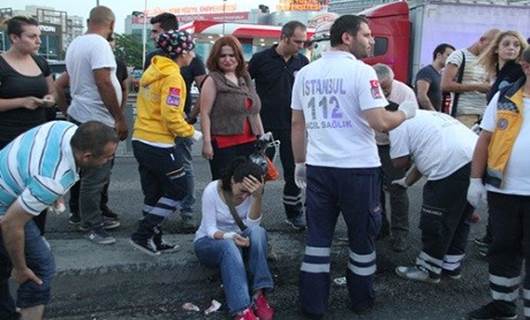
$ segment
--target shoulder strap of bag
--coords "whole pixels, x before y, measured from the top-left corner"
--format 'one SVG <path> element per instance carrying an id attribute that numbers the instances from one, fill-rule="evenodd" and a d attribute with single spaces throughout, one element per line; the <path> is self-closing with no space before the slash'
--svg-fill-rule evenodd
<path id="1" fill-rule="evenodd" d="M 457 77 L 457 81 L 458 83 L 462 83 L 464 75 L 466 60 L 465 52 L 462 49 L 462 62 L 458 70 Z M 455 117 L 457 112 L 458 102 L 460 93 L 455 93 L 453 98 L 453 102 L 451 110 L 451 116 Z"/>
<path id="2" fill-rule="evenodd" d="M 247 227 L 243 222 L 237 213 L 237 212 L 231 200 L 231 196 L 230 195 L 226 190 L 222 190 L 224 198 L 226 203 L 229 208 L 231 214 L 236 223 L 242 231 L 246 231 Z"/>

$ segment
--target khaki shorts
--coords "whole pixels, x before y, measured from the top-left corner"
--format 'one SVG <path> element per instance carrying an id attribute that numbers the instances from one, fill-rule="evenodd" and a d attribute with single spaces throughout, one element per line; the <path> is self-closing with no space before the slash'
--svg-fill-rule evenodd
<path id="1" fill-rule="evenodd" d="M 469 115 L 459 115 L 455 118 L 467 127 L 470 128 L 482 118 L 478 115 L 472 114 Z"/>

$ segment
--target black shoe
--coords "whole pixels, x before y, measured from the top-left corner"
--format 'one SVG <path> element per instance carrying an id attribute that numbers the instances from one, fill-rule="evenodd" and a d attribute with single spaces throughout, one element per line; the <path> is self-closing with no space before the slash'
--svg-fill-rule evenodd
<path id="1" fill-rule="evenodd" d="M 108 218 L 114 220 L 118 220 L 119 218 L 120 217 L 109 208 L 102 208 L 102 213 L 103 217 Z"/>
<path id="2" fill-rule="evenodd" d="M 71 212 L 69 216 L 68 223 L 73 226 L 79 226 L 80 222 L 81 224 L 81 219 L 78 213 L 72 212 Z"/>
<path id="3" fill-rule="evenodd" d="M 510 313 L 501 311 L 496 307 L 495 302 L 490 302 L 490 303 L 479 308 L 467 314 L 467 319 L 472 320 L 510 320 L 517 319 L 517 315 L 514 311 Z"/>
<path id="4" fill-rule="evenodd" d="M 458 280 L 462 278 L 461 272 L 461 268 L 458 268 L 454 270 L 450 270 L 442 269 L 442 276 L 446 276 L 454 280 Z"/>
<path id="5" fill-rule="evenodd" d="M 143 241 L 139 240 L 135 240 L 131 238 L 129 241 L 132 246 L 141 251 L 145 253 L 153 256 L 157 256 L 161 254 L 160 253 L 156 248 L 152 241 L 148 240 Z"/>
<path id="6" fill-rule="evenodd" d="M 487 234 L 480 238 L 475 238 L 473 241 L 477 247 L 482 248 L 488 248 L 491 243 L 491 239 L 489 238 Z"/>
<path id="7" fill-rule="evenodd" d="M 304 215 L 303 213 L 300 213 L 296 215 L 297 216 L 287 218 L 286 221 L 287 224 L 297 231 L 301 231 L 305 229 L 306 227 L 306 225 Z"/>
<path id="8" fill-rule="evenodd" d="M 195 233 L 195 232 L 197 229 L 197 225 L 193 223 L 193 218 L 187 215 L 181 215 L 181 222 L 179 226 L 180 232 L 181 233 Z"/>

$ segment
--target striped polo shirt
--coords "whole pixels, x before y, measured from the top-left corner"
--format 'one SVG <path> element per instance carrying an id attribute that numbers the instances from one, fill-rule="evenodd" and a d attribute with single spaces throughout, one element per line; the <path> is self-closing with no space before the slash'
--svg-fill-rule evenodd
<path id="1" fill-rule="evenodd" d="M 36 215 L 54 203 L 57 199 L 65 194 L 79 178 L 72 149 L 70 145 L 70 141 L 77 128 L 74 124 L 64 121 L 52 121 L 32 129 L 19 136 L 8 145 L 0 151 L 0 215 L 4 215 L 7 210 L 15 200 L 18 200 L 23 209 L 31 214 Z"/>

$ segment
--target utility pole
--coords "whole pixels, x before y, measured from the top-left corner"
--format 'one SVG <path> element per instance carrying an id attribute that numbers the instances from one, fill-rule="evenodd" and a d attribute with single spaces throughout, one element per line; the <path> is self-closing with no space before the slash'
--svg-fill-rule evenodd
<path id="1" fill-rule="evenodd" d="M 143 34 L 142 39 L 143 44 L 142 57 L 142 68 L 145 66 L 146 54 L 147 30 L 147 0 L 144 0 L 144 4 L 143 21 Z"/>

